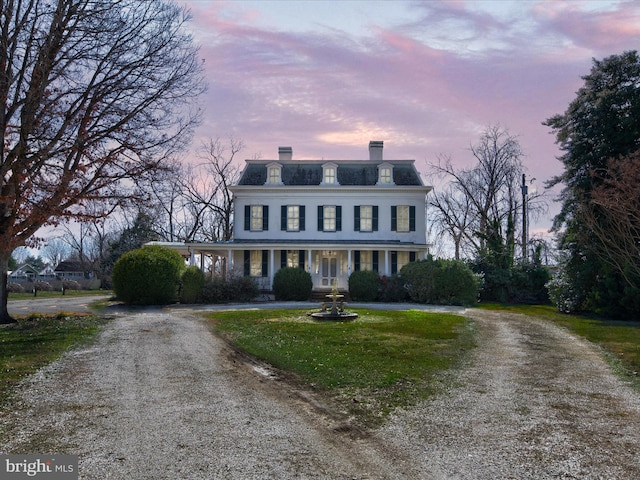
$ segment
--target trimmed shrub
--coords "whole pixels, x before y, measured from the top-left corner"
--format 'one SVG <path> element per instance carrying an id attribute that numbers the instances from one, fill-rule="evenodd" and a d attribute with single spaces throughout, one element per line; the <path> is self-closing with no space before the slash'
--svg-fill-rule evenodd
<path id="1" fill-rule="evenodd" d="M 197 303 L 201 298 L 205 281 L 204 273 L 196 266 L 188 266 L 182 274 L 181 281 L 180 299 L 181 303 L 190 304 Z"/>
<path id="2" fill-rule="evenodd" d="M 147 305 L 161 305 L 177 301 L 181 275 L 185 268 L 184 261 L 181 255 L 174 250 L 160 246 L 146 246 L 126 253 L 115 263 L 113 270 L 113 287 L 116 298 L 128 304 Z"/>
<path id="3" fill-rule="evenodd" d="M 201 302 L 208 303 L 216 304 L 234 302 L 247 302 L 253 300 L 259 293 L 259 289 L 255 281 L 250 277 L 241 277 L 232 277 L 229 281 L 221 277 L 215 277 L 205 282 L 201 294 Z"/>
<path id="4" fill-rule="evenodd" d="M 68 290 L 81 290 L 82 288 L 79 282 L 78 282 L 74 280 L 64 280 L 61 282 L 61 286 L 65 291 Z"/>
<path id="5" fill-rule="evenodd" d="M 449 305 L 472 305 L 477 302 L 480 285 L 479 279 L 468 266 L 461 262 L 453 260 L 435 259 L 431 257 L 427 259 L 413 262 L 404 266 L 401 270 L 401 276 L 405 283 L 410 299 L 419 303 Z"/>
<path id="6" fill-rule="evenodd" d="M 11 293 L 24 293 L 25 289 L 21 284 L 13 282 L 8 282 L 7 285 L 7 291 Z"/>
<path id="7" fill-rule="evenodd" d="M 368 302 L 375 301 L 378 294 L 378 274 L 373 271 L 362 270 L 353 272 L 349 277 L 348 283 L 350 296 L 352 300 Z"/>
<path id="8" fill-rule="evenodd" d="M 49 282 L 43 281 L 37 281 L 35 282 L 34 283 L 34 288 L 38 291 L 53 291 L 53 287 L 52 286 Z"/>
<path id="9" fill-rule="evenodd" d="M 402 302 L 408 300 L 408 293 L 399 275 L 395 274 L 389 276 L 383 275 L 379 277 L 378 286 L 378 300 L 382 302 Z"/>
<path id="10" fill-rule="evenodd" d="M 296 267 L 287 267 L 279 269 L 274 276 L 273 285 L 273 291 L 276 300 L 295 300 L 304 301 L 310 298 L 313 285 L 311 275 L 303 269 Z"/>

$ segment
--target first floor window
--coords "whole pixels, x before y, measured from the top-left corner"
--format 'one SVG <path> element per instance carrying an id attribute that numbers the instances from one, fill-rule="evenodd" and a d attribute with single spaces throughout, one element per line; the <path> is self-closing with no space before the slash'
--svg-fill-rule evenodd
<path id="1" fill-rule="evenodd" d="M 268 250 L 244 250 L 244 276 L 261 277 L 266 277 L 268 274 L 268 257 L 269 253 Z"/>

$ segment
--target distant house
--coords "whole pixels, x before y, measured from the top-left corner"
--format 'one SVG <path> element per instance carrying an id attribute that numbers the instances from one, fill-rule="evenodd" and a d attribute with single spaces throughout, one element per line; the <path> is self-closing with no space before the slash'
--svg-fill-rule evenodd
<path id="1" fill-rule="evenodd" d="M 81 262 L 77 261 L 68 260 L 66 261 L 60 262 L 54 271 L 56 277 L 61 280 L 79 280 L 93 278 L 93 274 L 91 270 L 86 269 Z"/>
<path id="2" fill-rule="evenodd" d="M 425 258 L 430 250 L 426 240 L 426 196 L 432 188 L 424 185 L 414 165 L 414 160 L 383 160 L 383 141 L 372 141 L 369 145 L 369 159 L 363 160 L 293 160 L 292 147 L 280 147 L 278 160 L 248 160 L 237 185 L 231 187 L 234 197 L 234 237 L 232 241 L 213 243 L 174 243 L 152 242 L 178 250 L 194 264 L 198 255 L 204 268 L 204 257 L 222 258 L 231 271 L 255 278 L 262 289 L 270 290 L 277 269 L 290 266 L 303 268 L 311 274 L 314 290 L 330 290 L 334 284 L 340 289 L 348 289 L 348 275 L 357 270 L 372 270 L 385 275 L 396 274 L 406 263 Z"/>
<path id="3" fill-rule="evenodd" d="M 8 277 L 8 281 L 19 282 L 35 281 L 38 278 L 39 272 L 36 268 L 28 264 L 23 264 L 13 271 L 9 273 Z"/>
<path id="4" fill-rule="evenodd" d="M 56 276 L 54 268 L 49 265 L 46 265 L 45 267 L 38 272 L 38 280 L 46 281 L 55 280 Z"/>

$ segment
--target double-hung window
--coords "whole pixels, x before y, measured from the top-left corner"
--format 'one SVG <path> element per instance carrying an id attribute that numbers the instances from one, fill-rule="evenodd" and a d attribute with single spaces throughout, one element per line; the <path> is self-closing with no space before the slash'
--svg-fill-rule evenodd
<path id="1" fill-rule="evenodd" d="M 415 215 L 416 207 L 407 205 L 391 206 L 391 231 L 406 232 L 415 231 L 416 227 L 415 222 Z"/>
<path id="2" fill-rule="evenodd" d="M 284 231 L 296 232 L 305 230 L 305 205 L 283 205 L 281 208 L 281 230 Z"/>
<path id="3" fill-rule="evenodd" d="M 378 206 L 368 206 L 354 206 L 354 230 L 364 232 L 378 231 Z"/>
<path id="4" fill-rule="evenodd" d="M 268 206 L 264 205 L 245 205 L 244 229 L 251 231 L 268 231 Z"/>
<path id="5" fill-rule="evenodd" d="M 318 206 L 318 231 L 330 232 L 341 231 L 341 206 Z"/>

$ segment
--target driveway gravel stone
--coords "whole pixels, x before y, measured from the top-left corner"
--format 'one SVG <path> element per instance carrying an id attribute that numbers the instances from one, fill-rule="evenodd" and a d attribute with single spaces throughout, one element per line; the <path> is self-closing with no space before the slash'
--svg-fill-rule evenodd
<path id="1" fill-rule="evenodd" d="M 467 366 L 449 377 L 450 389 L 433 399 L 395 413 L 383 427 L 366 433 L 351 428 L 347 416 L 332 410 L 320 397 L 287 383 L 268 366 L 249 362 L 208 331 L 205 321 L 186 309 L 120 312 L 92 345 L 70 352 L 25 381 L 16 403 L 0 412 L 0 453 L 63 453 L 80 455 L 80 479 L 560 479 L 640 479 L 640 396 L 611 372 L 598 349 L 547 322 L 515 315 L 472 310 L 465 312 L 474 320 L 479 342 Z"/>

